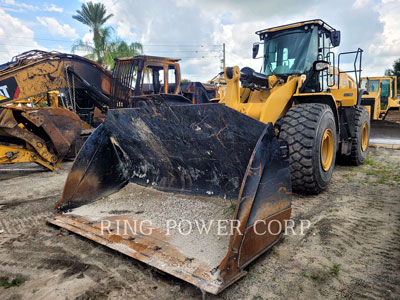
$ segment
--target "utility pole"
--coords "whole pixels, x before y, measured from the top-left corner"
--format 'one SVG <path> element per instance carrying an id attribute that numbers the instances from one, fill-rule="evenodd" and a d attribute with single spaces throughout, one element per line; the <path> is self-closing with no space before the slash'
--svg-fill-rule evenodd
<path id="1" fill-rule="evenodd" d="M 223 55 L 222 58 L 222 62 L 221 60 L 222 64 L 222 69 L 224 72 L 226 62 L 225 57 L 225 43 L 223 43 L 222 48 Z"/>

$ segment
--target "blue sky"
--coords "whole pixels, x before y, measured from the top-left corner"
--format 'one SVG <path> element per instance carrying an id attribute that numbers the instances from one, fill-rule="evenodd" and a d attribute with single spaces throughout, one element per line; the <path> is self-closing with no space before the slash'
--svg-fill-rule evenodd
<path id="1" fill-rule="evenodd" d="M 391 67 L 393 61 L 400 56 L 400 0 L 335 0 L 335 2 L 314 0 L 303 1 L 295 0 L 218 0 L 97 0 L 105 5 L 108 12 L 115 14 L 106 25 L 114 28 L 117 35 L 128 42 L 137 41 L 143 44 L 145 54 L 182 58 L 181 64 L 183 77 L 195 80 L 208 80 L 221 70 L 222 43 L 226 44 L 226 65 L 250 66 L 259 71 L 261 60 L 251 60 L 251 47 L 258 37 L 253 33 L 260 29 L 310 19 L 321 18 L 342 32 L 342 41 L 339 51 L 348 51 L 360 48 L 364 49 L 363 68 L 365 76 L 382 75 L 385 69 Z M 55 50 L 69 53 L 73 44 L 77 39 L 92 40 L 88 27 L 71 18 L 85 0 L 54 1 L 0 0 L 0 11 L 2 18 L 0 25 L 0 64 L 9 61 L 13 55 L 29 50 L 37 48 L 49 51 Z"/>
<path id="2" fill-rule="evenodd" d="M 60 1 L 9 1 L 1 1 L 0 7 L 4 9 L 6 13 L 18 19 L 34 32 L 35 41 L 40 45 L 50 50 L 53 49 L 57 49 L 61 47 L 67 51 L 70 51 L 73 44 L 76 39 L 85 35 L 88 31 L 88 27 L 71 18 L 82 3 L 78 0 Z M 38 20 L 37 18 L 54 18 L 62 25 L 68 24 L 73 30 L 70 32 L 74 32 L 78 35 L 76 36 L 67 32 L 63 35 L 50 32 L 49 28 Z M 31 50 L 30 45 L 24 44 L 24 36 L 20 36 L 15 32 L 9 34 L 15 38 L 15 43 L 13 39 L 12 44 L 18 44 L 19 47 L 14 47 L 20 49 L 24 48 L 27 50 Z"/>

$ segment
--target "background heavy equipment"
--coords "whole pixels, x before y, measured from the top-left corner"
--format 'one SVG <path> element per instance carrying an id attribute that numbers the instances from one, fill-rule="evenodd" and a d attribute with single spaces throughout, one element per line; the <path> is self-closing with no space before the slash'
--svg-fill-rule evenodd
<path id="1" fill-rule="evenodd" d="M 371 122 L 371 142 L 377 144 L 400 145 L 400 99 L 397 98 L 397 76 L 383 76 L 381 77 L 365 77 L 361 78 L 361 87 L 367 92 L 363 95 L 361 104 L 365 106 L 369 111 Z"/>
<path id="2" fill-rule="evenodd" d="M 0 164 L 6 164 L 20 162 L 35 162 L 51 170 L 57 169 L 63 159 L 80 136 L 82 129 L 87 129 L 93 127 L 93 118 L 95 107 L 103 109 L 104 105 L 96 98 L 92 96 L 91 90 L 101 90 L 104 94 L 109 94 L 111 79 L 111 73 L 92 61 L 73 55 L 33 50 L 24 53 L 13 58 L 11 62 L 0 66 Z M 76 80 L 69 71 L 70 70 L 88 79 L 87 83 Z"/>
<path id="3" fill-rule="evenodd" d="M 227 67 L 224 72 L 226 87 L 218 103 L 170 105 L 157 95 L 140 96 L 131 98 L 132 109 L 114 109 L 109 111 L 105 122 L 99 126 L 81 149 L 67 178 L 62 197 L 54 206 L 61 211 L 71 210 L 48 221 L 144 262 L 193 284 L 208 292 L 216 294 L 245 274 L 245 267 L 279 240 L 290 216 L 291 204 L 291 184 L 295 191 L 314 194 L 325 190 L 331 178 L 337 152 L 354 164 L 361 164 L 366 158 L 370 123 L 367 109 L 360 105 L 362 92 L 359 88 L 360 67 L 354 69 L 355 81 L 338 67 L 344 55 L 354 54 L 354 65 L 361 64 L 361 50 L 339 54 L 335 65 L 335 55 L 330 49 L 340 44 L 340 33 L 321 20 L 313 20 L 257 31 L 263 46 L 263 74 L 249 68 Z M 222 209 L 219 204 L 236 197 L 236 208 L 232 220 L 238 223 L 239 232 L 235 230 L 224 240 L 212 235 L 178 235 L 169 236 L 165 234 L 165 221 L 175 215 L 180 219 L 193 215 L 210 220 L 216 218 Z M 151 219 L 154 231 L 150 234 L 120 232 L 122 223 L 134 224 L 142 219 Z M 253 58 L 257 55 L 259 44 L 253 46 Z M 108 233 L 102 230 L 105 223 L 110 225 Z M 114 195 L 105 197 L 118 191 L 126 185 L 125 189 Z"/>
<path id="4" fill-rule="evenodd" d="M 0 121 L 0 163 L 35 162 L 53 170 L 59 167 L 62 159 L 67 155 L 73 158 L 94 127 L 103 122 L 108 108 L 130 107 L 130 97 L 145 94 L 179 94 L 185 97 L 174 97 L 172 101 L 199 103 L 208 102 L 209 98 L 215 97 L 215 87 L 197 82 L 187 82 L 181 85 L 179 60 L 160 57 L 142 56 L 117 60 L 113 72 L 109 72 L 93 61 L 74 55 L 34 50 L 15 57 L 11 62 L 0 67 L 0 105 L 2 113 Z M 28 114 L 41 115 L 40 121 L 33 122 Z M 57 137 L 44 128 L 50 127 L 57 132 Z M 163 95 L 163 99 L 169 103 L 168 95 Z M 11 119 L 14 130 L 9 129 Z"/>

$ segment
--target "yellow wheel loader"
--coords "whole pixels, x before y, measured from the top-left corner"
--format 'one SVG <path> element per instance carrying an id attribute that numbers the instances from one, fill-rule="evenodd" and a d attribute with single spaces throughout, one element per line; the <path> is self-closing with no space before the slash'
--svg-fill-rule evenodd
<path id="1" fill-rule="evenodd" d="M 336 58 L 331 48 L 339 45 L 340 33 L 321 20 L 312 20 L 257 31 L 263 46 L 263 74 L 248 68 L 229 67 L 225 69 L 226 89 L 218 103 L 198 104 L 167 103 L 158 95 L 146 95 L 131 98 L 130 109 L 110 109 L 106 119 L 85 143 L 75 161 L 67 178 L 62 197 L 54 206 L 63 213 L 49 220 L 53 224 L 67 229 L 148 264 L 197 286 L 204 291 L 216 294 L 246 274 L 245 267 L 277 242 L 283 234 L 290 218 L 292 189 L 306 193 L 317 193 L 326 189 L 331 178 L 337 154 L 346 158 L 353 164 L 360 164 L 366 159 L 370 124 L 367 108 L 360 105 L 362 92 L 359 88 L 359 82 L 362 50 L 340 54 Z M 186 231 L 200 220 L 208 223 L 230 220 L 226 236 L 219 230 L 207 232 Z M 340 61 L 353 54 L 355 80 L 340 70 Z M 144 221 L 149 231 L 145 232 L 134 226 Z M 170 231 L 184 221 L 186 230 Z M 253 45 L 253 58 L 258 54 L 259 43 Z M 126 230 L 128 225 L 138 230 Z"/>
<path id="2" fill-rule="evenodd" d="M 365 77 L 361 78 L 361 88 L 367 92 L 363 95 L 361 104 L 365 106 L 369 111 L 371 122 L 371 142 L 377 144 L 400 145 L 400 99 L 397 98 L 397 76 L 384 76 L 380 77 Z"/>

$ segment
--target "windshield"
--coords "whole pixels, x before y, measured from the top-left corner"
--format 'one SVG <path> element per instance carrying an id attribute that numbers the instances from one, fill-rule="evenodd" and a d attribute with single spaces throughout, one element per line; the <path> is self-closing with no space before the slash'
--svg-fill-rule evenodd
<path id="1" fill-rule="evenodd" d="M 369 80 L 367 86 L 368 93 L 369 92 L 374 92 L 378 91 L 379 87 L 379 80 Z"/>
<path id="2" fill-rule="evenodd" d="M 266 38 L 264 45 L 264 72 L 267 76 L 274 74 L 280 75 L 285 74 L 303 74 L 308 72 L 311 68 L 314 61 L 317 60 L 318 54 L 318 28 L 315 27 L 307 32 L 301 29 L 295 29 L 286 31 Z"/>

